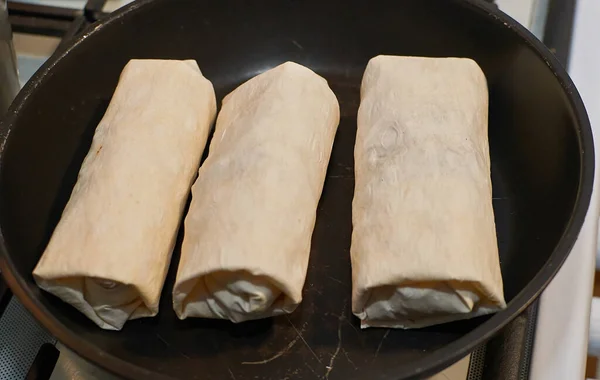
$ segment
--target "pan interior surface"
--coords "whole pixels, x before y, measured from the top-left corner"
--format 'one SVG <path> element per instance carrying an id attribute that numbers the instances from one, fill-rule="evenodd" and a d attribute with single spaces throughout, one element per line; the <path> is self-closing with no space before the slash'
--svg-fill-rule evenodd
<path id="1" fill-rule="evenodd" d="M 19 97 L 2 128 L 11 130 L 3 151 L 1 170 L 0 219 L 6 254 L 15 277 L 22 278 L 23 296 L 36 316 L 57 329 L 51 331 L 77 352 L 116 372 L 129 377 L 203 379 L 395 379 L 429 375 L 456 360 L 506 322 L 538 293 L 551 276 L 535 277 L 548 265 L 559 265 L 569 251 L 552 256 L 571 219 L 578 200 L 583 167 L 577 113 L 554 71 L 529 43 L 502 20 L 490 15 L 491 8 L 447 0 L 354 2 L 246 1 L 222 0 L 218 2 L 156 0 L 130 7 L 80 41 L 57 61 L 45 67 Z M 102 331 L 74 309 L 37 289 L 31 274 L 67 202 L 96 127 L 108 105 L 123 66 L 132 58 L 196 59 L 204 75 L 213 82 L 219 102 L 231 90 L 254 75 L 289 60 L 306 65 L 327 79 L 341 105 L 341 121 L 335 142 L 313 236 L 309 268 L 301 306 L 291 315 L 235 325 L 225 321 L 190 319 L 180 322 L 173 311 L 171 294 L 183 231 L 176 246 L 157 317 L 128 322 L 121 332 Z M 489 127 L 494 206 L 505 294 L 509 309 L 496 315 L 411 331 L 376 329 L 361 331 L 350 309 L 351 281 L 350 257 L 351 211 L 354 184 L 353 155 L 360 84 L 368 59 L 380 54 L 471 57 L 478 62 L 487 76 L 490 95 Z"/>

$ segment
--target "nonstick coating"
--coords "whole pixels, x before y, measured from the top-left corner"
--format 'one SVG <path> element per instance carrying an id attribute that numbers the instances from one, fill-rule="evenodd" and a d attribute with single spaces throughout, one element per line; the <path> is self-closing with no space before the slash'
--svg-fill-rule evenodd
<path id="1" fill-rule="evenodd" d="M 581 227 L 590 198 L 593 173 L 593 149 L 590 127 L 581 100 L 564 70 L 538 40 L 492 6 L 471 1 L 431 0 L 377 1 L 239 1 L 158 0 L 137 2 L 89 29 L 74 45 L 51 58 L 19 95 L 0 129 L 2 154 L 0 164 L 0 223 L 3 239 L 0 266 L 10 286 L 25 305 L 54 335 L 81 355 L 124 376 L 145 379 L 179 378 L 186 379 L 399 379 L 429 375 L 459 359 L 519 314 L 540 292 L 565 260 Z M 252 76 L 289 59 L 309 67 L 326 78 L 340 101 L 342 116 L 318 213 L 302 305 L 292 315 L 235 325 L 228 322 L 193 319 L 178 321 L 172 309 L 171 290 L 180 251 L 176 246 L 158 317 L 129 322 L 121 332 L 103 331 L 72 308 L 36 288 L 31 275 L 70 194 L 96 126 L 103 115 L 124 65 L 132 58 L 196 59 L 206 77 L 214 83 L 218 99 Z M 494 206 L 507 309 L 495 315 L 412 331 L 376 329 L 361 331 L 350 310 L 351 272 L 349 256 L 353 189 L 353 154 L 360 81 L 368 59 L 379 54 L 471 57 L 477 61 L 487 76 L 490 93 L 490 136 Z"/>

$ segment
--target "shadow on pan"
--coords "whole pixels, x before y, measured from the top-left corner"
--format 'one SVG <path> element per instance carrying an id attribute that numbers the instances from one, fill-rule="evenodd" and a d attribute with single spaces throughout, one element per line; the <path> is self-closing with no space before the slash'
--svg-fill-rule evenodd
<path id="1" fill-rule="evenodd" d="M 461 358 L 519 314 L 540 292 L 565 260 L 582 224 L 591 194 L 594 158 L 590 127 L 582 103 L 568 76 L 541 43 L 494 7 L 472 1 L 429 0 L 385 1 L 251 1 L 142 0 L 94 25 L 65 52 L 51 58 L 20 94 L 0 128 L 3 137 L 0 173 L 0 223 L 3 239 L 0 263 L 9 284 L 25 305 L 54 335 L 82 356 L 125 377 L 152 379 L 176 378 L 189 379 L 401 379 L 428 376 Z M 161 311 L 156 318 L 132 321 L 119 333 L 100 330 L 72 308 L 36 289 L 31 274 L 70 194 L 94 130 L 112 94 L 123 66 L 131 58 L 196 59 L 204 74 L 213 82 L 219 99 L 249 77 L 290 59 L 307 66 L 326 78 L 340 101 L 342 116 L 319 209 L 302 305 L 292 315 L 234 325 L 225 321 L 177 320 L 171 306 L 171 288 L 178 262 L 181 233 L 162 298 Z M 475 59 L 485 72 L 490 90 L 490 137 L 494 206 L 508 309 L 495 315 L 412 331 L 362 330 L 350 311 L 351 276 L 349 255 L 353 188 L 353 155 L 360 82 L 367 60 L 378 54 L 469 57 Z"/>

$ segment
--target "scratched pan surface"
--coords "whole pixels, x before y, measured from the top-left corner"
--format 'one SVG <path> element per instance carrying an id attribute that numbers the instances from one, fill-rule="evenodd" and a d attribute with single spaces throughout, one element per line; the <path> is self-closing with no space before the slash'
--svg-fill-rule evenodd
<path id="1" fill-rule="evenodd" d="M 138 2 L 90 29 L 67 50 L 53 57 L 23 90 L 0 127 L 0 224 L 2 231 L 0 266 L 10 286 L 32 313 L 65 344 L 88 359 L 125 377 L 147 379 L 179 378 L 184 379 L 400 379 L 430 375 L 462 357 L 520 313 L 547 284 L 569 252 L 588 208 L 593 169 L 593 150 L 589 124 L 577 92 L 562 68 L 539 42 L 492 6 L 459 0 L 351 1 L 236 1 L 159 0 Z M 225 321 L 177 320 L 172 309 L 171 289 L 180 251 L 177 246 L 163 295 L 159 317 L 129 322 L 121 332 L 102 331 L 69 306 L 35 288 L 30 272 L 41 254 L 69 196 L 96 125 L 105 110 L 123 66 L 131 58 L 195 58 L 206 76 L 214 83 L 219 99 L 248 78 L 289 59 L 308 66 L 326 78 L 340 100 L 342 116 L 317 217 L 303 302 L 292 315 L 235 325 Z M 472 57 L 486 72 L 490 91 L 490 137 L 495 216 L 508 309 L 495 315 L 413 331 L 362 330 L 350 311 L 351 273 L 349 256 L 353 189 L 353 154 L 360 81 L 368 59 L 379 54 Z"/>

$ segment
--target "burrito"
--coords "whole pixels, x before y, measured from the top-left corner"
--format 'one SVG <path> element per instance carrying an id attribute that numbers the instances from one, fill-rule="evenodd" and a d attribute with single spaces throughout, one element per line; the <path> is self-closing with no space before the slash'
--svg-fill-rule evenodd
<path id="1" fill-rule="evenodd" d="M 182 214 L 205 147 L 210 127 L 216 115 L 216 100 L 212 84 L 203 77 L 195 61 L 132 60 L 125 66 L 107 111 L 96 129 L 90 149 L 82 164 L 75 187 L 46 248 L 33 273 L 34 279 L 40 287 L 72 305 L 103 329 L 120 330 L 127 320 L 157 315 L 160 296 L 165 279 Z"/>
<path id="2" fill-rule="evenodd" d="M 174 309 L 179 318 L 196 317 L 226 319 L 237 322 L 291 313 L 302 300 L 302 290 L 307 271 L 312 232 L 315 224 L 316 213 L 339 120 L 339 106 L 336 98 L 325 80 L 307 68 L 290 61 L 248 80 L 224 99 L 207 159 L 200 169 L 198 178 L 192 188 L 192 201 L 185 222 L 182 250 L 173 296 Z"/>
<path id="3" fill-rule="evenodd" d="M 379 56 L 369 62 L 362 81 L 355 150 L 355 192 L 353 202 L 353 229 L 351 249 L 352 275 L 352 309 L 363 327 L 416 328 L 492 313 L 505 307 L 493 211 L 488 138 L 488 94 L 485 76 L 477 64 L 470 59 Z"/>

